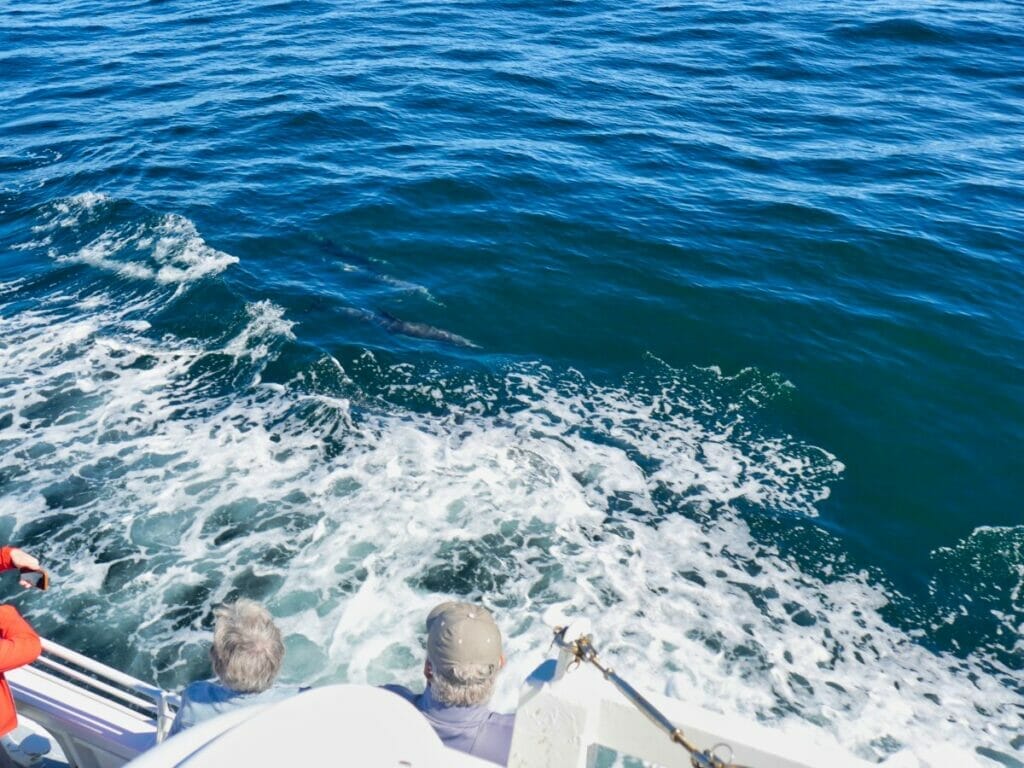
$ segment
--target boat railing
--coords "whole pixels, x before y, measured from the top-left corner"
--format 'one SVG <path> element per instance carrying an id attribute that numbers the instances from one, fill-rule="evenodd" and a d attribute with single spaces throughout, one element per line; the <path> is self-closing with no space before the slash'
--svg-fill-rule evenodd
<path id="1" fill-rule="evenodd" d="M 880 765 L 854 756 L 826 738 L 819 739 L 773 729 L 742 717 L 713 712 L 686 701 L 633 688 L 603 663 L 592 663 L 597 658 L 591 640 L 589 621 L 578 619 L 556 629 L 555 642 L 560 655 L 538 666 L 521 689 L 508 768 L 589 768 L 597 764 L 600 747 L 666 768 L 738 768 L 743 765 L 758 768 L 875 768 L 893 766 L 948 766 L 949 749 L 937 758 L 919 760 L 901 752 Z"/>
<path id="2" fill-rule="evenodd" d="M 180 702 L 179 697 L 50 640 L 42 639 L 42 652 L 33 665 L 58 677 L 74 681 L 97 694 L 152 717 L 156 724 L 157 744 L 166 737 L 174 719 L 175 712 Z"/>
<path id="3" fill-rule="evenodd" d="M 70 765 L 80 768 L 118 768 L 163 740 L 170 729 L 179 700 L 177 696 L 44 638 L 42 654 L 33 664 L 5 673 L 15 699 L 20 722 L 24 720 L 31 730 L 56 743 Z"/>
<path id="4" fill-rule="evenodd" d="M 522 685 L 508 764 L 509 768 L 593 768 L 602 747 L 667 768 L 738 768 L 743 765 L 759 768 L 943 768 L 976 764 L 971 755 L 940 744 L 922 754 L 903 751 L 878 764 L 853 756 L 834 742 L 771 729 L 742 717 L 709 711 L 686 701 L 633 688 L 597 658 L 586 620 L 575 620 L 562 627 L 556 639 L 559 655 L 541 664 Z M 44 653 L 34 664 L 5 673 L 17 703 L 19 717 L 34 723 L 59 745 L 70 766 L 77 768 L 120 768 L 163 740 L 171 724 L 178 697 L 51 641 L 44 641 Z M 155 752 L 153 765 L 162 765 Z"/>

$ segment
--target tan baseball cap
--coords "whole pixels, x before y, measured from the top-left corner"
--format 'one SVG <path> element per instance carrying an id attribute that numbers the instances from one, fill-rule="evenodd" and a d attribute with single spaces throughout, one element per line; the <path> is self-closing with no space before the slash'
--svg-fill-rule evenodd
<path id="1" fill-rule="evenodd" d="M 500 665 L 502 653 L 500 632 L 490 612 L 478 605 L 458 602 L 446 602 L 434 608 L 427 617 L 426 624 L 428 633 L 427 646 L 427 657 L 435 667 L 449 667 L 462 664 Z"/>

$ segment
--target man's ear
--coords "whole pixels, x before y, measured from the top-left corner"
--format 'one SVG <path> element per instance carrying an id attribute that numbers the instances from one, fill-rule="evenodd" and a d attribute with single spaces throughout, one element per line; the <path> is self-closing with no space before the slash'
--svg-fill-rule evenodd
<path id="1" fill-rule="evenodd" d="M 424 677 L 429 681 L 433 678 L 432 668 L 429 660 L 425 660 L 423 670 Z"/>
<path id="2" fill-rule="evenodd" d="M 500 657 L 499 664 L 499 670 L 504 668 L 506 664 L 506 658 L 503 653 Z"/>

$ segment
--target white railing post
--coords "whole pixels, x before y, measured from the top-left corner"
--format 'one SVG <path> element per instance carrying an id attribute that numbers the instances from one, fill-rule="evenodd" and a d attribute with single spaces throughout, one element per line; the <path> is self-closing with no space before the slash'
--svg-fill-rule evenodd
<path id="1" fill-rule="evenodd" d="M 157 703 L 156 732 L 156 744 L 162 743 L 169 735 L 176 713 L 172 708 L 169 694 L 161 690 L 159 696 Z"/>

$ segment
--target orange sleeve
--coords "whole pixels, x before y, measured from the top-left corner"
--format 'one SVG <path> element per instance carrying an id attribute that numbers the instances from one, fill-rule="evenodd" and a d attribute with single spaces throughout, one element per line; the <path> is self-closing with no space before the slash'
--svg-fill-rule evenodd
<path id="1" fill-rule="evenodd" d="M 32 662 L 41 654 L 41 644 L 40 639 L 30 625 L 25 621 L 14 607 L 9 605 L 1 605 L 0 610 L 0 672 L 8 671 Z"/>
<path id="2" fill-rule="evenodd" d="M 12 547 L 8 546 L 0 547 L 0 571 L 10 569 L 14 567 L 11 558 L 11 554 L 10 554 Z"/>

